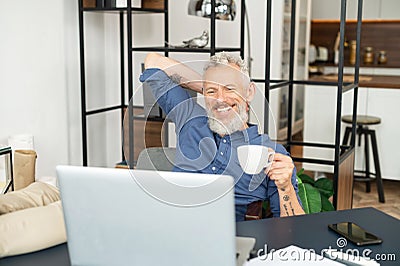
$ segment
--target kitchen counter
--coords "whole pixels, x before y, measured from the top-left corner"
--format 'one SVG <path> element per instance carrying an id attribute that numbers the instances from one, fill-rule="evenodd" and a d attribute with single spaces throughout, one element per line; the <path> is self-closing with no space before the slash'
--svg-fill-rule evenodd
<path id="1" fill-rule="evenodd" d="M 360 75 L 359 87 L 374 88 L 383 88 L 400 89 L 400 76 L 378 75 Z M 329 82 L 333 82 L 337 81 L 337 75 L 333 74 L 327 75 L 310 75 L 309 81 Z M 352 82 L 354 76 L 350 75 L 344 75 L 344 82 Z"/>

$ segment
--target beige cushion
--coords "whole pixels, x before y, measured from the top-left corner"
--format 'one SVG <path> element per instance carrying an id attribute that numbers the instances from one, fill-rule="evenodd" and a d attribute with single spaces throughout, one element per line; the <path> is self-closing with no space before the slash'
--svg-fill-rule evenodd
<path id="1" fill-rule="evenodd" d="M 55 187 L 45 183 L 41 182 L 36 182 L 23 189 L 16 191 L 10 192 L 6 194 L 0 196 L 0 215 L 28 208 L 35 207 L 44 206 L 54 202 L 60 200 L 59 190 Z"/>
<path id="2" fill-rule="evenodd" d="M 43 249 L 66 242 L 66 235 L 62 209 L 61 200 L 45 206 L 30 208 L 6 214 L 0 216 L 0 258 L 3 257 L 26 253 L 36 251 Z"/>

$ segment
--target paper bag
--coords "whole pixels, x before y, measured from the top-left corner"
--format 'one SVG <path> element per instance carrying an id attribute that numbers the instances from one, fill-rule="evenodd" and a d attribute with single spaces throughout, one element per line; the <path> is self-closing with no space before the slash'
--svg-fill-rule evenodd
<path id="1" fill-rule="evenodd" d="M 14 157 L 14 168 L 13 166 L 14 172 L 13 174 L 14 178 L 14 190 L 18 190 L 24 188 L 29 185 L 35 181 L 35 167 L 37 155 L 34 150 L 15 150 Z"/>

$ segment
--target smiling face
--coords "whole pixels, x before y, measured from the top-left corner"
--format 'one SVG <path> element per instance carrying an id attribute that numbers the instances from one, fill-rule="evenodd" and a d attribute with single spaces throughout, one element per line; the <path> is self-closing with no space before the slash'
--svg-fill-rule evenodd
<path id="1" fill-rule="evenodd" d="M 208 68 L 204 75 L 203 93 L 205 97 L 205 101 L 209 118 L 209 125 L 211 130 L 221 135 L 230 134 L 236 131 L 245 129 L 247 126 L 248 115 L 247 114 L 247 104 L 252 99 L 254 92 L 254 85 L 250 82 L 248 77 L 242 73 L 237 65 L 233 64 L 225 65 L 221 64 L 214 67 Z"/>

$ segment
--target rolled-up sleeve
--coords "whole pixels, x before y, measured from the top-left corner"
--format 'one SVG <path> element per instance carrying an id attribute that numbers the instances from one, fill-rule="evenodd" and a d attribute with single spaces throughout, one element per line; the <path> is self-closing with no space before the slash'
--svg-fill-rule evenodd
<path id="1" fill-rule="evenodd" d="M 142 73 L 139 80 L 149 87 L 157 102 L 167 115 L 167 117 L 175 123 L 177 128 L 182 127 L 184 123 L 186 123 L 189 118 L 197 113 L 204 113 L 196 103 L 190 96 L 188 92 L 179 85 L 172 81 L 166 73 L 160 69 L 154 68 L 149 68 Z"/>

